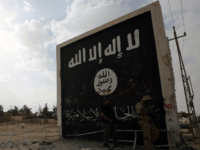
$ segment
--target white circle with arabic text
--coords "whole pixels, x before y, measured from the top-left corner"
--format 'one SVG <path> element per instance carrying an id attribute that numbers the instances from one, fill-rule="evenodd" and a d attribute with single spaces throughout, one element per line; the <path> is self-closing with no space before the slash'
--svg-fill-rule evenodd
<path id="1" fill-rule="evenodd" d="M 106 68 L 101 70 L 96 74 L 96 75 L 94 79 L 94 86 L 95 90 L 99 95 L 104 96 L 108 95 L 114 92 L 117 86 L 117 77 L 113 70 L 109 69 L 110 68 Z"/>

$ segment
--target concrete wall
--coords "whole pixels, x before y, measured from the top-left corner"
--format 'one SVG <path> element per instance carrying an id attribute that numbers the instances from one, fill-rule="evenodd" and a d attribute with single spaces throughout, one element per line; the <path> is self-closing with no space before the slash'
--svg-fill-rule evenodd
<path id="1" fill-rule="evenodd" d="M 58 126 L 62 126 L 61 114 L 62 114 L 61 110 L 62 106 L 61 99 L 61 63 L 60 65 L 61 60 L 60 49 L 65 46 L 70 44 L 76 41 L 84 38 L 92 34 L 94 34 L 101 30 L 106 29 L 112 26 L 129 19 L 133 17 L 137 16 L 146 12 L 151 11 L 152 20 L 155 39 L 156 44 L 157 56 L 159 68 L 160 77 L 163 97 L 164 99 L 164 105 L 162 106 L 166 113 L 165 119 L 167 128 L 169 130 L 174 130 L 175 132 L 175 140 L 178 141 L 180 140 L 179 135 L 180 131 L 179 120 L 178 121 L 177 106 L 175 92 L 175 83 L 174 74 L 172 66 L 172 60 L 170 51 L 169 46 L 168 38 L 166 36 L 161 7 L 158 1 L 157 1 L 153 3 L 135 11 L 128 14 L 115 20 L 101 26 L 74 38 L 66 42 L 57 45 L 57 53 L 56 51 L 57 57 L 57 110 Z M 168 134 L 168 142 L 171 146 L 172 144 L 172 136 L 169 132 Z M 62 135 L 63 137 L 62 132 L 62 127 L 60 131 L 61 137 Z M 171 147 L 170 150 L 174 149 L 175 148 Z"/>

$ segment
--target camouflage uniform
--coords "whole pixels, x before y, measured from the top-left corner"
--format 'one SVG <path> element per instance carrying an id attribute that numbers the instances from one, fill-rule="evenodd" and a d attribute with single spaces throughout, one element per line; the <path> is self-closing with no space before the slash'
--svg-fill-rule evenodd
<path id="1" fill-rule="evenodd" d="M 117 138 L 117 134 L 116 129 L 114 125 L 115 124 L 105 123 L 101 123 L 101 125 L 103 129 L 103 142 L 104 144 L 108 143 L 110 136 L 111 134 L 113 137 L 113 143 L 117 144 L 117 140 L 118 142 Z"/>
<path id="2" fill-rule="evenodd" d="M 157 139 L 159 135 L 159 132 L 156 126 L 150 122 L 151 118 L 147 115 L 147 113 L 143 115 L 141 113 L 148 109 L 143 106 L 142 101 L 138 103 L 137 103 L 135 107 L 136 109 L 136 111 L 139 116 L 139 123 L 142 129 L 143 133 L 143 138 L 144 142 L 145 150 L 156 150 L 152 147 L 152 143 L 156 142 Z"/>

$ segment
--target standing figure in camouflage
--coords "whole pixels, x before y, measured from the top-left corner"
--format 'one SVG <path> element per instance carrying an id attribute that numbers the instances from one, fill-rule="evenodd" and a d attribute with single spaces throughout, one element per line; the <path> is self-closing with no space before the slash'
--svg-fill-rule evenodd
<path id="1" fill-rule="evenodd" d="M 143 134 L 143 138 L 144 142 L 145 150 L 155 150 L 155 148 L 153 148 L 152 143 L 155 143 L 159 135 L 159 132 L 157 128 L 152 121 L 150 116 L 148 116 L 149 112 L 147 108 L 149 103 L 152 98 L 148 95 L 147 96 L 143 96 L 143 100 L 142 98 L 141 102 L 137 103 L 135 107 L 136 109 L 136 111 L 139 117 L 139 123 L 142 129 Z M 157 119 L 159 119 L 158 117 Z"/>
<path id="2" fill-rule="evenodd" d="M 104 148 L 110 148 L 108 147 L 108 143 L 110 135 L 110 134 L 113 135 L 113 139 L 114 147 L 115 149 L 118 145 L 117 144 L 117 135 L 115 126 L 116 120 L 117 120 L 114 113 L 113 114 L 113 110 L 111 106 L 112 103 L 114 103 L 110 100 L 106 100 L 106 101 L 102 106 L 101 111 L 101 115 L 102 121 L 101 125 L 103 129 L 103 138 Z"/>

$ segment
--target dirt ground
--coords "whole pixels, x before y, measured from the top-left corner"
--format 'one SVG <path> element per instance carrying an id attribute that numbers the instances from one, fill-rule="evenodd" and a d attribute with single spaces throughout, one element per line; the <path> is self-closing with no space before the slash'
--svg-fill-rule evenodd
<path id="1" fill-rule="evenodd" d="M 47 139 L 52 140 L 57 139 L 60 137 L 54 135 L 58 135 L 59 128 L 54 126 L 57 126 L 57 124 L 45 124 L 39 125 L 41 124 L 26 123 L 22 123 L 14 124 L 10 123 L 6 124 L 5 123 L 1 123 L 0 126 L 0 143 L 4 143 L 8 141 L 9 139 L 9 135 L 8 137 L 9 131 L 11 132 L 11 141 L 15 142 L 27 140 L 25 139 L 25 135 L 23 134 L 15 136 L 12 134 L 16 134 L 25 132 L 34 130 L 39 128 L 43 128 L 44 129 L 37 130 L 32 132 L 26 133 L 26 138 L 27 136 L 28 141 L 40 141 L 44 139 L 45 135 L 45 129 L 42 127 L 48 127 L 50 128 L 46 128 L 46 132 L 47 136 L 56 136 L 54 137 L 47 137 Z M 7 135 L 7 136 L 1 136 L 3 135 Z"/>
<path id="2" fill-rule="evenodd" d="M 76 149 L 74 148 L 79 149 L 85 144 L 81 142 L 83 141 L 78 141 L 62 140 L 65 142 L 62 144 L 57 144 L 62 142 L 57 142 L 57 143 L 54 141 L 59 141 L 59 133 L 58 135 L 59 128 L 54 126 L 57 126 L 57 124 L 42 124 L 42 125 L 34 123 L 20 123 L 16 124 L 12 123 L 4 124 L 6 123 L 1 123 L 0 126 L 0 147 L 6 142 L 9 140 L 9 136 L 8 135 L 10 130 L 11 132 L 11 141 L 18 143 L 26 140 L 24 134 L 15 136 L 12 134 L 16 134 L 34 130 L 40 128 L 47 127 L 46 130 L 46 132 L 47 136 L 56 136 L 54 137 L 47 137 L 47 142 L 48 141 L 53 141 L 55 146 L 59 146 L 63 145 L 63 148 L 66 149 Z M 27 138 L 29 142 L 35 142 L 35 144 L 30 145 L 33 147 L 39 147 L 39 142 L 40 144 L 43 140 L 44 142 L 45 134 L 45 129 L 40 129 L 35 131 L 27 133 L 26 134 Z M 192 139 L 192 135 L 193 134 L 187 133 L 185 133 L 189 131 L 187 129 L 183 129 L 182 132 L 184 132 L 183 136 L 185 140 L 190 139 Z M 190 142 L 190 146 L 191 146 L 196 149 L 200 150 L 200 144 L 194 144 L 194 142 Z M 96 150 L 100 143 L 93 143 L 93 144 Z M 89 144 L 84 143 L 87 145 L 91 145 L 92 143 L 87 143 Z M 2 136 L 2 135 L 6 135 L 7 136 Z M 67 146 L 68 148 L 64 147 Z M 51 144 L 52 146 L 54 145 L 52 144 Z"/>
<path id="3" fill-rule="evenodd" d="M 184 132 L 182 134 L 185 141 L 186 139 L 186 143 L 189 139 L 190 140 L 194 139 L 192 137 L 192 133 L 188 133 L 189 130 L 187 129 L 181 129 L 181 132 Z M 200 144 L 195 144 L 192 140 L 189 145 L 190 146 L 191 146 L 195 149 L 200 150 Z M 200 142 L 200 139 L 199 140 Z"/>

